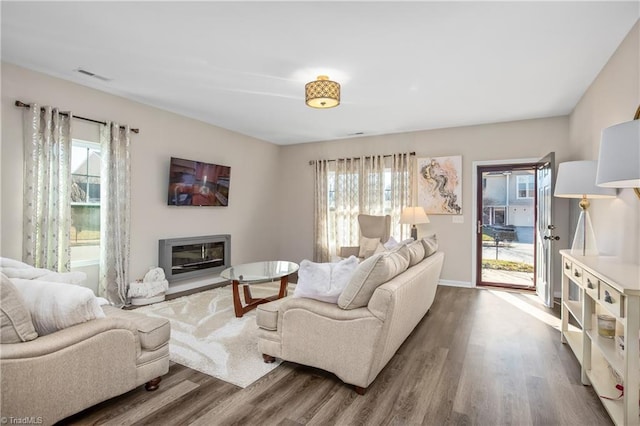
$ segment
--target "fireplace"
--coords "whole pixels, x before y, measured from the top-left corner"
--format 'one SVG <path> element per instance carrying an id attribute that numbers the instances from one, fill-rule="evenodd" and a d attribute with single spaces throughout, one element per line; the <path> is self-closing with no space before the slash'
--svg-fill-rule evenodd
<path id="1" fill-rule="evenodd" d="M 159 266 L 163 268 L 168 281 L 173 282 L 210 275 L 216 275 L 230 266 L 230 234 L 208 236 L 166 239 L 159 240 Z"/>

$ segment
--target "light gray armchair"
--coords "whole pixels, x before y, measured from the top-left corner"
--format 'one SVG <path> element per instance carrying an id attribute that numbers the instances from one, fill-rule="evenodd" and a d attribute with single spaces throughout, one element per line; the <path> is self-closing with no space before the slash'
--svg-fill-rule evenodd
<path id="1" fill-rule="evenodd" d="M 361 236 L 368 238 L 379 238 L 381 243 L 386 243 L 390 237 L 391 215 L 380 216 L 361 214 L 358 215 L 358 220 Z M 340 248 L 339 256 L 345 258 L 353 255 L 357 257 L 359 256 L 360 246 L 348 246 Z"/>

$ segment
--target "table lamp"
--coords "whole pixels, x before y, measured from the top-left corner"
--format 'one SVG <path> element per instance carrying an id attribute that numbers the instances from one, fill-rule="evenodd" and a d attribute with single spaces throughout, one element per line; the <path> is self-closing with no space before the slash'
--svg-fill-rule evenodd
<path id="1" fill-rule="evenodd" d="M 417 231 L 416 224 L 428 223 L 430 222 L 423 207 L 416 206 L 412 207 L 406 207 L 402 210 L 401 217 L 399 223 L 402 224 L 412 224 L 411 233 L 411 238 L 417 241 Z"/>
<path id="2" fill-rule="evenodd" d="M 637 108 L 634 120 L 615 125 L 607 128 L 602 131 L 601 141 L 599 150 L 598 167 L 596 178 L 596 184 L 601 187 L 616 188 L 634 188 L 636 194 L 640 199 L 640 107 Z"/>
<path id="3" fill-rule="evenodd" d="M 588 198 L 614 198 L 616 195 L 616 189 L 597 187 L 596 182 L 597 161 L 572 161 L 559 164 L 555 188 L 554 196 L 564 198 L 581 198 L 579 205 L 581 210 L 570 253 L 585 256 L 598 255 L 598 250 L 588 210 L 590 204 Z"/>

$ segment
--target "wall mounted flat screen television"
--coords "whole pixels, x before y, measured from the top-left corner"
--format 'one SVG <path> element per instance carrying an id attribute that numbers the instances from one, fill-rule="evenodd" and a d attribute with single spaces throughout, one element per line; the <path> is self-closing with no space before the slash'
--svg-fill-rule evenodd
<path id="1" fill-rule="evenodd" d="M 168 196 L 168 205 L 185 206 L 227 206 L 229 197 L 230 173 L 230 167 L 172 157 L 170 161 Z"/>

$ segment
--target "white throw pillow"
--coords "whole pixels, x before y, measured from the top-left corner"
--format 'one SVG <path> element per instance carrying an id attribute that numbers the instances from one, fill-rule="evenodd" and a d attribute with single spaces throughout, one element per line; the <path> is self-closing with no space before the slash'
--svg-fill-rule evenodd
<path id="1" fill-rule="evenodd" d="M 390 250 L 399 245 L 398 241 L 392 236 L 391 235 L 386 243 L 384 243 L 384 247 L 386 250 Z"/>
<path id="2" fill-rule="evenodd" d="M 315 263 L 308 260 L 303 260 L 300 264 L 298 272 L 298 282 L 295 289 L 293 297 L 300 298 L 309 298 L 331 303 L 337 303 L 339 297 L 350 280 L 359 263 L 358 259 L 354 255 L 339 262 L 335 263 Z"/>
<path id="3" fill-rule="evenodd" d="M 16 278 L 11 280 L 20 294 L 31 315 L 36 332 L 41 336 L 46 335 L 70 326 L 98 318 L 104 318 L 105 316 L 93 291 L 88 288 L 77 285 L 36 280 L 28 280 Z"/>
<path id="4" fill-rule="evenodd" d="M 376 251 L 380 242 L 380 238 L 373 238 L 361 237 L 360 239 L 359 252 L 358 257 L 365 258 L 365 259 L 371 257 Z"/>

